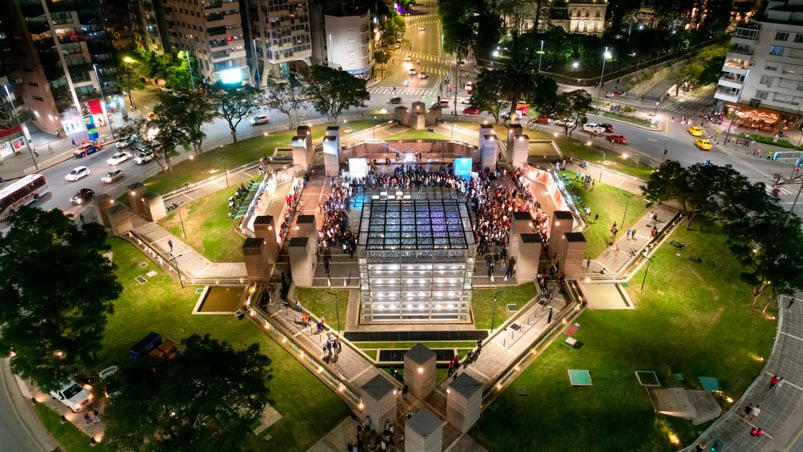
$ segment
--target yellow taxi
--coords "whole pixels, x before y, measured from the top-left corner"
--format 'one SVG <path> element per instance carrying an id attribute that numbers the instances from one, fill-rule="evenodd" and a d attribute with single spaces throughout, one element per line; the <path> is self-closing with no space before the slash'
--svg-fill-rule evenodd
<path id="1" fill-rule="evenodd" d="M 696 141 L 695 139 L 695 144 L 699 149 L 707 151 L 712 149 L 712 145 L 710 141 L 707 139 L 697 139 Z"/>
<path id="2" fill-rule="evenodd" d="M 689 126 L 688 132 L 693 136 L 698 136 L 698 137 L 703 135 L 703 131 L 700 127 L 694 126 L 690 127 Z"/>

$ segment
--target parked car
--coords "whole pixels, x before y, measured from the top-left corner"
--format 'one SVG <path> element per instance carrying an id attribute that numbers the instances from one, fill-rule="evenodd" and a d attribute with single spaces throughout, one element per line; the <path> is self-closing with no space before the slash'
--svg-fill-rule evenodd
<path id="1" fill-rule="evenodd" d="M 417 77 L 420 79 L 427 79 L 428 77 L 428 75 L 424 72 L 419 72 Z"/>
<path id="2" fill-rule="evenodd" d="M 419 31 L 424 31 L 425 29 L 426 28 L 422 25 L 419 25 L 418 28 Z"/>
<path id="3" fill-rule="evenodd" d="M 85 409 L 91 404 L 94 399 L 94 395 L 91 390 L 91 387 L 78 385 L 74 380 L 69 380 L 58 389 L 50 392 L 51 396 L 66 406 L 72 411 L 77 413 Z"/>
<path id="4" fill-rule="evenodd" d="M 528 113 L 529 109 L 528 105 L 522 102 L 518 102 L 520 103 L 517 103 L 516 110 L 521 112 L 524 116 L 525 115 Z"/>
<path id="5" fill-rule="evenodd" d="M 81 188 L 71 199 L 72 205 L 80 205 L 84 204 L 88 202 L 92 199 L 94 195 L 94 191 L 90 188 Z"/>
<path id="6" fill-rule="evenodd" d="M 65 177 L 66 180 L 73 182 L 78 180 L 91 174 L 90 170 L 85 166 L 80 166 L 71 170 Z"/>
<path id="7" fill-rule="evenodd" d="M 512 118 L 510 118 L 510 113 L 507 111 L 503 112 L 500 117 L 504 120 L 508 120 Z M 523 113 L 519 110 L 515 110 L 515 119 L 520 119 L 523 117 Z"/>
<path id="8" fill-rule="evenodd" d="M 699 149 L 707 151 L 712 149 L 712 143 L 707 139 L 695 139 L 695 144 Z"/>
<path id="9" fill-rule="evenodd" d="M 131 135 L 131 136 L 119 139 L 115 144 L 116 148 L 119 149 L 123 149 L 127 148 L 136 143 L 139 139 L 140 138 L 136 135 Z"/>
<path id="10" fill-rule="evenodd" d="M 402 100 L 402 98 L 400 97 L 391 97 L 388 102 L 392 104 L 401 104 Z"/>
<path id="11" fill-rule="evenodd" d="M 112 365 L 100 371 L 99 376 L 103 383 L 105 395 L 107 399 L 111 399 L 112 397 L 121 394 L 118 389 L 119 385 L 117 380 L 120 378 L 119 367 L 115 365 Z"/>
<path id="12" fill-rule="evenodd" d="M 269 123 L 269 115 L 265 114 L 261 114 L 253 116 L 249 119 L 250 124 L 253 125 L 258 125 L 265 124 Z"/>
<path id="13" fill-rule="evenodd" d="M 535 124 L 536 123 L 543 124 L 548 124 L 549 122 L 549 117 L 547 116 L 540 116 L 534 119 Z"/>
<path id="14" fill-rule="evenodd" d="M 465 82 L 465 84 L 464 88 L 467 93 L 471 93 L 472 89 L 473 91 L 474 86 L 472 81 L 467 81 L 469 82 Z"/>
<path id="15" fill-rule="evenodd" d="M 135 164 L 140 165 L 144 164 L 154 159 L 155 155 L 153 151 L 149 150 L 143 150 L 138 152 L 134 160 Z"/>
<path id="16" fill-rule="evenodd" d="M 560 118 L 554 120 L 552 124 L 563 127 L 566 126 L 572 127 L 576 121 L 572 118 Z"/>
<path id="17" fill-rule="evenodd" d="M 106 173 L 101 179 L 105 183 L 109 184 L 117 181 L 123 178 L 124 174 L 122 169 L 116 169 Z"/>
<path id="18" fill-rule="evenodd" d="M 463 114 L 475 115 L 480 114 L 480 109 L 475 107 L 468 107 L 463 109 Z"/>
<path id="19" fill-rule="evenodd" d="M 610 98 L 617 97 L 623 95 L 623 92 L 621 91 L 610 91 L 606 92 L 606 97 Z"/>
<path id="20" fill-rule="evenodd" d="M 116 153 L 111 157 L 107 160 L 107 164 L 114 166 L 118 165 L 132 158 L 132 154 L 127 151 L 121 151 Z"/>
<path id="21" fill-rule="evenodd" d="M 606 132 L 606 129 L 602 126 L 598 124 L 594 123 L 588 123 L 583 125 L 583 131 L 594 134 L 602 134 Z"/>
<path id="22" fill-rule="evenodd" d="M 627 144 L 627 138 L 620 134 L 606 134 L 605 139 L 613 143 L 623 144 Z"/>
<path id="23" fill-rule="evenodd" d="M 76 158 L 83 158 L 88 156 L 98 151 L 99 149 L 97 142 L 93 141 L 84 141 L 73 153 Z"/>
<path id="24" fill-rule="evenodd" d="M 612 124 L 608 123 L 600 123 L 599 125 L 604 128 L 606 132 L 612 132 L 614 127 L 613 126 Z"/>
<path id="25" fill-rule="evenodd" d="M 689 133 L 693 136 L 694 136 L 698 137 L 703 135 L 703 131 L 700 127 L 694 126 L 688 128 L 688 133 Z"/>

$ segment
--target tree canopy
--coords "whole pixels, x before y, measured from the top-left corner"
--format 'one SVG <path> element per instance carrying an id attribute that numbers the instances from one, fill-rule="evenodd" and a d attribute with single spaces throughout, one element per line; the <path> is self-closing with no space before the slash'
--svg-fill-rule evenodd
<path id="1" fill-rule="evenodd" d="M 299 83 L 291 81 L 276 81 L 268 78 L 266 92 L 266 103 L 268 107 L 279 111 L 287 116 L 289 125 L 291 129 L 297 126 L 302 118 L 304 117 L 300 116 L 306 112 L 305 108 L 306 102 L 304 98 L 304 88 Z"/>
<path id="2" fill-rule="evenodd" d="M 10 228 L 0 239 L 0 310 L 0 348 L 3 353 L 14 352 L 11 362 L 12 371 L 24 378 L 30 379 L 45 390 L 53 390 L 75 373 L 86 369 L 94 353 L 100 350 L 108 313 L 113 313 L 113 301 L 121 294 L 122 288 L 114 272 L 114 266 L 102 253 L 109 249 L 103 227 L 96 223 L 88 223 L 78 228 L 73 220 L 58 209 L 47 211 L 31 208 L 23 208 L 9 218 Z"/>
<path id="3" fill-rule="evenodd" d="M 363 107 L 370 96 L 366 88 L 367 84 L 366 80 L 354 76 L 345 71 L 324 66 L 314 65 L 309 68 L 309 72 L 306 78 L 306 92 L 313 106 L 319 113 L 324 114 L 332 121 L 336 121 L 343 111 L 351 107 Z"/>
<path id="4" fill-rule="evenodd" d="M 250 114 L 253 108 L 257 106 L 257 101 L 260 95 L 260 91 L 254 87 L 246 86 L 233 88 L 229 88 L 224 86 L 216 86 L 210 90 L 209 94 L 213 102 L 217 105 L 220 116 L 225 119 L 230 129 L 230 133 L 235 144 L 237 143 L 237 134 L 236 129 L 244 117 Z"/>
<path id="5" fill-rule="evenodd" d="M 163 95 L 160 103 L 153 109 L 156 115 L 155 124 L 160 130 L 159 137 L 161 142 L 166 139 L 162 130 L 174 134 L 174 138 L 188 149 L 192 147 L 196 154 L 200 154 L 202 145 L 206 135 L 201 128 L 204 124 L 213 120 L 217 113 L 217 106 L 203 91 L 178 90 L 172 95 Z"/>
<path id="6" fill-rule="evenodd" d="M 470 97 L 469 102 L 471 106 L 490 113 L 494 118 L 496 123 L 498 124 L 502 108 L 504 104 L 504 98 L 501 89 L 501 79 L 503 76 L 501 72 L 482 68 L 478 75 L 476 85 L 473 90 Z"/>
<path id="7" fill-rule="evenodd" d="M 106 427 L 104 441 L 115 449 L 157 451 L 239 451 L 253 425 L 260 417 L 269 400 L 268 382 L 272 377 L 269 358 L 260 353 L 258 343 L 237 351 L 229 344 L 207 336 L 194 335 L 184 339 L 174 359 L 152 358 L 148 357 L 127 362 L 121 369 L 118 394 L 113 397 L 105 413 Z"/>

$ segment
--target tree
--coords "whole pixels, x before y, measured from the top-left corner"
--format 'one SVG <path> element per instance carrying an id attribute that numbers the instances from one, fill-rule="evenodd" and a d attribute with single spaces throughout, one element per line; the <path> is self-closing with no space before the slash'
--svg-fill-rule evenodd
<path id="1" fill-rule="evenodd" d="M 575 118 L 573 122 L 567 121 L 564 125 L 565 136 L 570 137 L 572 131 L 576 129 L 578 126 L 587 122 L 586 113 L 591 110 L 592 97 L 587 91 L 580 89 L 560 94 L 557 98 L 554 109 L 554 113 L 562 118 Z"/>
<path id="2" fill-rule="evenodd" d="M 233 88 L 229 88 L 221 86 L 217 86 L 210 91 L 210 95 L 213 101 L 218 107 L 220 115 L 225 119 L 230 129 L 230 133 L 235 144 L 237 143 L 237 134 L 236 129 L 242 119 L 248 115 L 256 105 L 261 92 L 258 89 L 248 86 Z"/>
<path id="3" fill-rule="evenodd" d="M 528 47 L 523 39 L 515 35 L 509 46 L 509 57 L 505 61 L 505 65 L 502 70 L 501 85 L 501 91 L 505 99 L 511 103 L 510 107 L 509 116 L 513 118 L 519 101 L 530 97 L 536 91 L 536 72 L 537 68 L 533 58 L 533 54 Z"/>
<path id="4" fill-rule="evenodd" d="M 559 98 L 557 82 L 553 79 L 536 74 L 534 78 L 535 87 L 526 100 L 531 107 L 542 115 L 550 115 L 554 114 L 555 106 Z"/>
<path id="5" fill-rule="evenodd" d="M 367 81 L 356 77 L 345 71 L 324 66 L 314 65 L 310 67 L 306 82 L 306 92 L 314 108 L 321 114 L 326 114 L 329 119 L 335 122 L 344 110 L 353 107 L 363 107 L 370 96 L 366 88 Z"/>
<path id="6" fill-rule="evenodd" d="M 406 26 L 406 24 L 403 17 L 394 10 L 391 10 L 383 23 L 383 40 L 388 38 L 394 39 L 398 36 L 403 36 Z"/>
<path id="7" fill-rule="evenodd" d="M 229 344 L 206 336 L 194 335 L 184 339 L 175 359 L 147 358 L 128 362 L 121 370 L 120 394 L 113 398 L 105 413 L 106 425 L 104 442 L 114 449 L 166 451 L 186 450 L 240 451 L 254 422 L 258 420 L 268 402 L 268 383 L 272 376 L 269 358 L 259 352 L 259 344 L 253 344 L 242 350 L 236 350 Z"/>
<path id="8" fill-rule="evenodd" d="M 209 98 L 206 93 L 199 91 L 181 90 L 172 95 L 163 95 L 160 103 L 153 109 L 156 116 L 155 124 L 160 129 L 160 142 L 165 138 L 161 132 L 163 129 L 171 133 L 179 133 L 173 138 L 187 148 L 192 147 L 196 154 L 201 154 L 202 143 L 206 136 L 202 129 L 202 125 L 213 120 L 217 113 L 216 106 Z"/>
<path id="9" fill-rule="evenodd" d="M 155 121 L 140 117 L 135 119 L 129 119 L 124 126 L 119 129 L 120 136 L 128 136 L 131 140 L 130 149 L 134 151 L 140 151 L 153 152 L 156 158 L 155 160 L 163 171 L 168 171 L 172 170 L 172 166 L 171 157 L 178 154 L 176 147 L 183 144 L 180 132 L 174 129 L 171 123 L 166 122 L 164 130 L 158 127 Z"/>
<path id="10" fill-rule="evenodd" d="M 272 79 L 267 79 L 267 93 L 265 98 L 267 106 L 283 113 L 288 117 L 289 126 L 291 129 L 296 127 L 302 118 L 301 114 L 305 112 L 306 101 L 304 98 L 304 89 L 302 85 L 293 79 L 289 81 L 284 81 L 278 82 Z"/>
<path id="11" fill-rule="evenodd" d="M 477 78 L 477 82 L 471 94 L 469 101 L 471 107 L 477 108 L 481 111 L 488 111 L 494 118 L 497 125 L 504 102 L 501 90 L 501 82 L 502 72 L 490 70 L 482 68 Z"/>
<path id="12" fill-rule="evenodd" d="M 107 315 L 113 313 L 113 302 L 123 290 L 115 275 L 113 263 L 102 254 L 109 249 L 102 224 L 88 223 L 78 228 L 72 218 L 57 209 L 47 211 L 24 207 L 9 219 L 10 229 L 0 237 L 0 284 L 0 324 L 3 332 L 0 338 L 0 351 L 5 354 L 14 351 L 15 355 L 11 359 L 11 367 L 15 374 L 33 381 L 45 391 L 55 389 L 73 374 L 87 368 L 91 358 L 101 347 Z"/>
<path id="13" fill-rule="evenodd" d="M 410 13 L 412 6 L 416 5 L 416 1 L 414 0 L 398 0 L 397 3 L 402 10 L 403 11 L 408 14 Z"/>
<path id="14" fill-rule="evenodd" d="M 122 60 L 121 64 L 119 64 L 116 72 L 117 78 L 117 82 L 121 89 L 121 91 L 128 95 L 130 106 L 135 107 L 131 91 L 135 89 L 140 89 L 144 88 L 144 84 L 142 81 L 144 75 L 142 65 L 136 60 L 126 55 Z"/>

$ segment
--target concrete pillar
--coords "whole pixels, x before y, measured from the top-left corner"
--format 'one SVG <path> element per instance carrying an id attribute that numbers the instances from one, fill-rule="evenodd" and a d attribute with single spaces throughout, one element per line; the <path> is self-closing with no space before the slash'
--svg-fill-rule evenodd
<path id="1" fill-rule="evenodd" d="M 308 152 L 307 146 L 307 140 L 305 136 L 295 136 L 291 141 L 293 160 L 293 165 L 298 165 L 302 168 L 304 172 L 308 171 L 312 162 L 307 156 Z"/>
<path id="2" fill-rule="evenodd" d="M 295 237 L 290 239 L 288 249 L 291 271 L 293 276 L 293 280 L 297 286 L 304 287 L 311 287 L 314 273 L 314 255 L 316 250 L 310 247 L 311 241 L 306 237 Z"/>
<path id="3" fill-rule="evenodd" d="M 107 194 L 102 194 L 94 196 L 94 202 L 98 209 L 100 213 L 101 217 L 101 221 L 104 226 L 110 227 L 111 225 L 108 214 L 108 210 L 114 205 L 115 201 Z"/>
<path id="4" fill-rule="evenodd" d="M 485 139 L 489 136 L 495 136 L 495 132 L 492 124 L 481 124 L 479 130 L 479 147 L 482 148 Z"/>
<path id="5" fill-rule="evenodd" d="M 162 195 L 158 193 L 145 193 L 142 198 L 142 202 L 145 218 L 151 221 L 157 221 L 163 218 L 167 215 L 165 204 Z"/>
<path id="6" fill-rule="evenodd" d="M 583 233 L 577 232 L 569 232 L 564 234 L 559 252 L 564 258 L 561 267 L 566 274 L 567 278 L 572 279 L 579 278 L 583 268 L 587 243 Z"/>
<path id="7" fill-rule="evenodd" d="M 549 235 L 550 239 L 550 259 L 559 262 L 559 270 L 563 270 L 563 266 L 565 255 L 562 253 L 566 250 L 560 245 L 565 233 L 571 232 L 573 228 L 573 217 L 569 211 L 556 210 L 553 214 L 551 224 Z"/>
<path id="8" fill-rule="evenodd" d="M 411 114 L 410 121 L 410 127 L 414 130 L 422 130 L 426 129 L 426 113 L 416 113 Z"/>
<path id="9" fill-rule="evenodd" d="M 529 152 L 529 137 L 526 135 L 517 135 L 513 140 L 509 141 L 508 148 L 508 160 L 514 169 L 520 168 L 526 165 Z"/>
<path id="10" fill-rule="evenodd" d="M 111 230 L 113 235 L 121 235 L 129 230 L 133 229 L 131 216 L 133 215 L 132 210 L 121 204 L 114 204 L 107 211 Z"/>
<path id="11" fill-rule="evenodd" d="M 323 151 L 325 170 L 325 175 L 331 177 L 336 177 L 339 173 L 341 160 L 340 143 L 340 135 L 339 126 L 327 126 L 326 135 L 323 140 Z"/>
<path id="12" fill-rule="evenodd" d="M 267 258 L 267 241 L 262 238 L 246 238 L 243 245 L 242 249 L 245 260 L 247 274 L 249 281 L 260 281 L 267 280 L 270 275 L 270 265 Z"/>
<path id="13" fill-rule="evenodd" d="M 517 261 L 516 266 L 516 279 L 518 283 L 535 280 L 538 273 L 538 269 L 542 247 L 541 234 L 527 233 L 525 234 L 516 234 L 513 238 L 510 254 L 516 257 Z"/>
<path id="14" fill-rule="evenodd" d="M 518 234 L 532 233 L 533 230 L 532 225 L 533 218 L 529 211 L 523 212 L 516 211 L 518 212 L 513 212 L 511 224 L 511 228 L 510 233 L 511 237 Z"/>
<path id="15" fill-rule="evenodd" d="M 417 113 L 421 114 L 425 114 L 426 112 L 426 105 L 423 103 L 425 102 L 417 101 L 411 104 L 410 116 Z"/>
<path id="16" fill-rule="evenodd" d="M 138 182 L 127 186 L 127 192 L 129 203 L 133 212 L 138 215 L 144 217 L 145 215 L 141 199 L 147 191 L 147 189 L 142 183 Z"/>
<path id="17" fill-rule="evenodd" d="M 428 115 L 426 119 L 426 125 L 436 125 L 441 118 L 443 113 L 442 114 L 442 109 L 438 105 L 433 107 L 428 110 Z"/>
<path id="18" fill-rule="evenodd" d="M 274 223 L 274 217 L 269 215 L 264 215 L 262 216 L 256 216 L 253 227 L 255 236 L 265 240 L 265 258 L 269 264 L 276 264 L 279 252 L 276 229 Z"/>
<path id="19" fill-rule="evenodd" d="M 310 126 L 303 125 L 297 127 L 297 132 L 295 136 L 304 137 L 306 142 L 305 144 L 306 148 L 310 150 L 312 153 L 313 143 Z"/>
<path id="20" fill-rule="evenodd" d="M 404 448 L 405 452 L 441 452 L 443 447 L 443 426 L 444 422 L 427 409 L 423 408 L 414 414 L 411 418 L 406 421 Z"/>
<path id="21" fill-rule="evenodd" d="M 481 413 L 482 393 L 483 385 L 465 372 L 458 375 L 449 385 L 447 389 L 447 422 L 465 434 L 467 433 L 479 418 Z"/>
<path id="22" fill-rule="evenodd" d="M 296 235 L 301 236 L 309 236 L 313 238 L 317 237 L 316 225 L 315 220 L 315 215 L 298 215 L 296 222 Z"/>
<path id="23" fill-rule="evenodd" d="M 365 415 L 370 417 L 370 423 L 372 428 L 377 431 L 381 432 L 386 421 L 393 423 L 395 422 L 397 415 L 396 395 L 397 391 L 395 386 L 385 378 L 380 375 L 376 375 L 361 387 L 361 396 L 364 407 L 363 411 Z"/>
<path id="24" fill-rule="evenodd" d="M 522 135 L 523 129 L 521 124 L 508 124 L 508 131 L 506 141 L 508 149 L 512 148 L 512 143 L 516 136 Z"/>
<path id="25" fill-rule="evenodd" d="M 410 113 L 407 107 L 401 106 L 397 106 L 394 110 L 394 114 L 393 119 L 399 122 L 400 125 L 409 125 L 409 121 Z"/>
<path id="26" fill-rule="evenodd" d="M 481 169 L 489 168 L 492 172 L 496 170 L 498 155 L 498 141 L 496 135 L 487 135 L 481 143 L 480 154 L 481 161 L 480 166 Z"/>
<path id="27" fill-rule="evenodd" d="M 404 383 L 408 386 L 409 392 L 419 399 L 425 399 L 435 387 L 436 375 L 436 353 L 420 343 L 404 353 Z"/>

